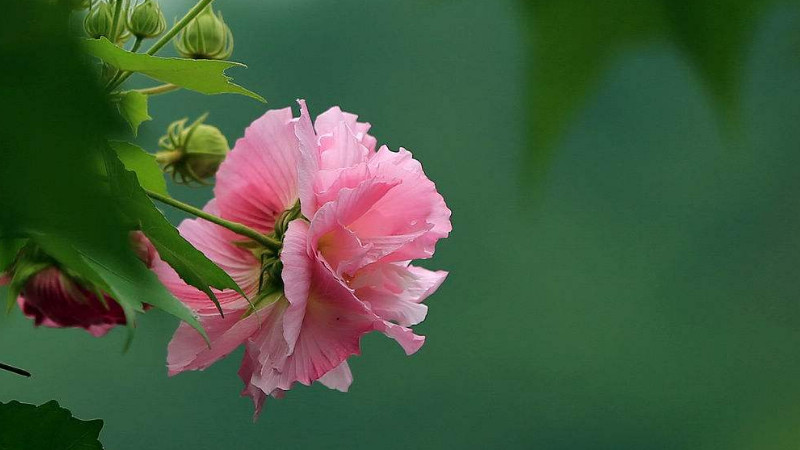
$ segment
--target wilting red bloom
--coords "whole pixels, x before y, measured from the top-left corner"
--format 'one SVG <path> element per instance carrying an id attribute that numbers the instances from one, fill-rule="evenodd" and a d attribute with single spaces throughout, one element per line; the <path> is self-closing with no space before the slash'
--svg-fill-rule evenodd
<path id="1" fill-rule="evenodd" d="M 26 279 L 17 299 L 18 305 L 26 316 L 33 319 L 36 326 L 42 326 L 58 328 L 75 327 L 83 328 L 96 337 L 101 337 L 115 326 L 126 324 L 126 319 L 122 308 L 110 295 L 95 288 L 88 282 L 71 275 L 56 266 L 54 261 L 37 263 L 35 271 Z M 141 232 L 131 234 L 133 247 L 140 259 L 150 267 L 156 255 L 155 249 Z M 2 281 L 10 282 L 9 276 Z M 40 261 L 48 261 L 44 256 Z"/>
<path id="2" fill-rule="evenodd" d="M 33 319 L 37 326 L 41 325 L 54 328 L 77 327 L 83 328 L 96 337 L 104 336 L 111 328 L 126 323 L 124 312 L 117 302 L 107 294 L 90 290 L 83 284 L 70 277 L 55 267 L 50 267 L 35 274 L 27 281 L 23 290 L 16 301 L 25 315 Z"/>
<path id="3" fill-rule="evenodd" d="M 289 108 L 271 111 L 252 123 L 218 170 L 215 197 L 204 210 L 252 227 L 280 242 L 280 250 L 264 247 L 211 223 L 198 219 L 186 220 L 178 227 L 182 235 L 233 277 L 248 296 L 248 300 L 229 290 L 217 293 L 226 317 L 221 317 L 203 293 L 183 282 L 167 264 L 157 260 L 153 268 L 168 288 L 197 314 L 211 341 L 210 349 L 198 333 L 184 323 L 179 327 L 169 345 L 168 366 L 170 374 L 206 368 L 244 343 L 246 350 L 239 374 L 246 386 L 242 394 L 253 398 L 257 415 L 267 395 L 279 397 L 296 383 L 308 385 L 315 381 L 345 392 L 353 380 L 346 358 L 359 353 L 361 336 L 376 330 L 397 341 L 408 355 L 417 351 L 425 340 L 407 328 L 422 321 L 428 309 L 421 302 L 438 288 L 448 273 L 411 266 L 411 260 L 432 257 L 436 241 L 450 234 L 450 210 L 409 151 L 392 152 L 385 146 L 376 151 L 376 139 L 368 134 L 371 125 L 357 121 L 357 116 L 333 108 L 318 117 L 313 125 L 302 101 L 300 119 L 294 119 Z"/>

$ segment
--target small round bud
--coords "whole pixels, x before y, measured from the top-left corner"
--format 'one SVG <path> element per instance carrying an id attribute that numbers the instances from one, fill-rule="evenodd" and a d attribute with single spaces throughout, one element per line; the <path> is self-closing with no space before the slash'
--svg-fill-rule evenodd
<path id="1" fill-rule="evenodd" d="M 113 22 L 113 9 L 111 5 L 104 1 L 98 1 L 88 12 L 84 20 L 84 28 L 86 32 L 91 38 L 98 39 L 102 37 L 110 38 L 112 34 Z"/>
<path id="2" fill-rule="evenodd" d="M 140 39 L 155 37 L 163 33 L 166 28 L 166 20 L 157 2 L 153 0 L 145 0 L 133 8 L 128 19 L 128 30 L 135 36 Z"/>
<path id="3" fill-rule="evenodd" d="M 206 180 L 214 175 L 230 149 L 227 139 L 218 128 L 202 123 L 207 118 L 205 114 L 186 128 L 187 118 L 174 122 L 169 126 L 167 134 L 159 140 L 159 146 L 165 150 L 156 153 L 156 160 L 162 165 L 165 172 L 170 173 L 174 181 L 187 184 L 193 181 L 202 184 L 207 184 Z"/>
<path id="4" fill-rule="evenodd" d="M 187 25 L 175 41 L 175 47 L 183 57 L 195 59 L 227 59 L 233 52 L 233 37 L 228 25 L 224 22 L 221 12 L 215 14 L 210 4 L 191 21 Z"/>

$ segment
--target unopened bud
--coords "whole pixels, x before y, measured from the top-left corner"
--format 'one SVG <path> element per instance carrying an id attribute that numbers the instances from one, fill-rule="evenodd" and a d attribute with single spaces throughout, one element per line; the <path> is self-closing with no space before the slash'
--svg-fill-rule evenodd
<path id="1" fill-rule="evenodd" d="M 128 30 L 135 36 L 140 39 L 157 37 L 166 29 L 166 21 L 162 12 L 157 2 L 153 0 L 144 0 L 144 2 L 137 5 L 133 8 L 128 19 Z"/>
<path id="2" fill-rule="evenodd" d="M 84 29 L 89 36 L 95 39 L 102 37 L 110 38 L 113 33 L 113 9 L 111 5 L 104 1 L 98 1 L 89 11 L 84 20 Z"/>
<path id="3" fill-rule="evenodd" d="M 233 52 L 233 36 L 219 11 L 215 14 L 210 4 L 191 21 L 187 25 L 182 31 L 175 43 L 176 50 L 185 58 L 200 59 L 227 59 Z"/>
<path id="4" fill-rule="evenodd" d="M 164 150 L 157 153 L 156 158 L 166 172 L 171 174 L 174 181 L 181 183 L 188 183 L 192 181 L 202 184 L 206 184 L 206 180 L 214 175 L 230 149 L 226 138 L 218 128 L 203 123 L 206 117 L 204 115 L 186 128 L 187 118 L 174 122 L 169 126 L 167 134 L 159 140 L 159 146 Z"/>

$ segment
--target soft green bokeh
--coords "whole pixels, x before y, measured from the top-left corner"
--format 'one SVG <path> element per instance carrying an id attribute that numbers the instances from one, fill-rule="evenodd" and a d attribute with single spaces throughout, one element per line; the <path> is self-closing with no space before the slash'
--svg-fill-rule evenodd
<path id="1" fill-rule="evenodd" d="M 800 176 L 800 8 L 776 5 L 760 19 L 741 65 L 741 128 L 724 136 L 701 78 L 679 50 L 660 40 L 620 51 L 556 149 L 553 163 L 535 196 L 522 168 L 528 148 L 526 25 L 518 2 L 471 0 L 218 1 L 237 41 L 233 58 L 250 66 L 230 71 L 237 81 L 267 98 L 269 107 L 281 108 L 305 97 L 315 114 L 336 103 L 373 123 L 375 136 L 392 147 L 406 146 L 420 159 L 453 210 L 454 231 L 427 266 L 450 270 L 451 276 L 430 302 L 429 318 L 417 329 L 429 339 L 420 352 L 408 359 L 394 343 L 378 335 L 365 338 L 363 355 L 352 360 L 355 381 L 349 394 L 299 386 L 280 401 L 269 401 L 258 423 L 252 424 L 250 402 L 238 396 L 240 351 L 205 371 L 166 378 L 166 345 L 178 321 L 156 310 L 141 317 L 131 351 L 122 355 L 123 329 L 104 339 L 93 339 L 84 331 L 37 329 L 17 311 L 0 320 L 0 360 L 31 370 L 31 380 L 0 372 L 0 402 L 12 399 L 38 404 L 54 398 L 82 419 L 104 418 L 101 439 L 108 449 L 415 448 L 674 449 L 793 449 L 800 439 Z M 233 142 L 265 106 L 240 96 L 210 96 L 181 92 L 151 99 L 152 122 L 143 123 L 137 143 L 151 149 L 170 121 L 211 111 L 208 123 L 219 126 Z M 210 198 L 209 190 L 169 186 L 174 196 L 199 204 Z M 165 4 L 167 18 L 178 14 L 189 2 Z"/>

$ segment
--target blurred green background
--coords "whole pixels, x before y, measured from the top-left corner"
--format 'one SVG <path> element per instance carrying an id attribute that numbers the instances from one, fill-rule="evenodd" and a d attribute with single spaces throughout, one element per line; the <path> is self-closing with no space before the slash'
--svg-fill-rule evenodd
<path id="1" fill-rule="evenodd" d="M 80 330 L 37 329 L 17 311 L 0 318 L 0 360 L 31 370 L 31 380 L 0 372 L 0 402 L 12 399 L 38 404 L 54 398 L 81 418 L 104 418 L 101 440 L 108 449 L 332 448 L 791 449 L 800 447 L 800 175 L 800 8 L 796 2 L 729 2 L 759 4 L 741 14 L 710 10 L 717 26 L 670 16 L 689 33 L 639 33 L 656 26 L 636 7 L 606 14 L 602 28 L 592 28 L 592 16 L 558 22 L 593 10 L 536 8 L 519 1 L 217 0 L 237 40 L 234 58 L 250 67 L 232 72 L 238 82 L 264 95 L 275 109 L 306 97 L 314 115 L 335 104 L 361 115 L 381 142 L 413 150 L 452 208 L 454 231 L 425 266 L 450 270 L 450 278 L 431 300 L 429 318 L 416 329 L 429 338 L 421 351 L 408 359 L 394 343 L 376 334 L 363 340 L 363 355 L 350 361 L 356 379 L 348 394 L 300 385 L 280 401 L 270 400 L 255 425 L 249 400 L 238 396 L 241 350 L 207 370 L 166 378 L 166 345 L 178 321 L 158 310 L 142 315 L 132 348 L 123 354 L 124 329 L 97 340 Z M 152 150 L 169 121 L 206 112 L 233 142 L 266 107 L 245 97 L 177 93 L 155 97 L 137 142 Z M 170 186 L 173 196 L 199 205 L 211 197 L 210 190 Z M 564 53 L 547 54 L 547 26 L 562 40 L 586 30 L 587 36 L 566 41 Z M 190 1 L 163 1 L 168 18 L 182 14 Z M 581 59 L 570 48 L 593 44 Z M 611 32 L 614 45 L 600 45 Z M 165 210 L 176 223 L 182 215 Z"/>

